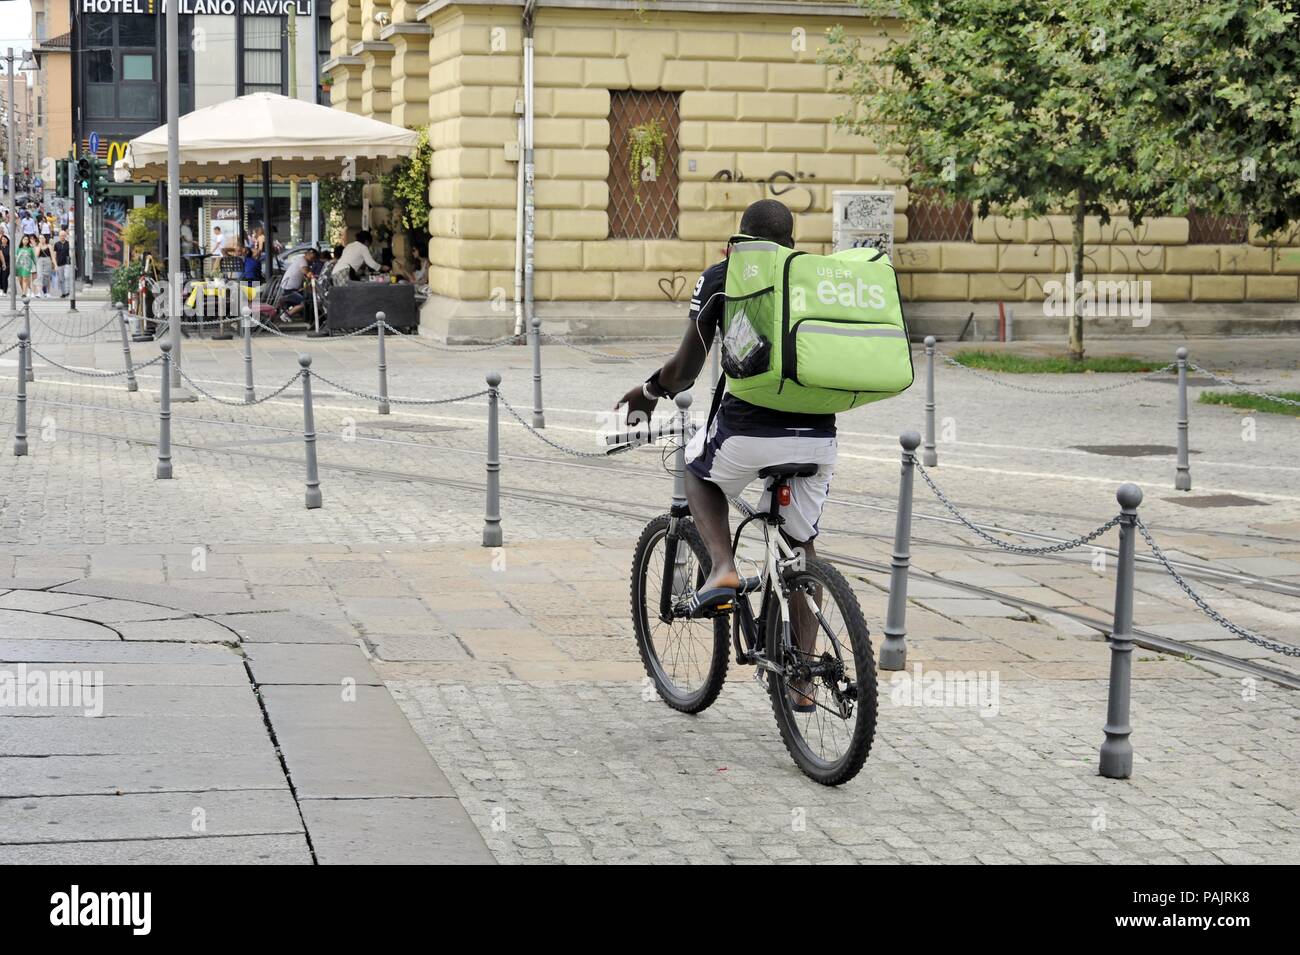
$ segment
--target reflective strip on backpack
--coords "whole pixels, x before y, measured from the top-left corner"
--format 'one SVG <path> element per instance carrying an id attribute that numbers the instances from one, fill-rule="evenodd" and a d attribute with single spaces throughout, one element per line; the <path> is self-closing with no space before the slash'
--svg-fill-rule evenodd
<path id="1" fill-rule="evenodd" d="M 801 327 L 797 329 L 797 334 L 811 333 L 858 337 L 893 337 L 906 338 L 906 333 L 903 329 L 893 328 L 841 329 L 826 328 L 820 325 L 808 328 Z M 806 319 L 802 321 L 816 321 L 816 319 Z"/>

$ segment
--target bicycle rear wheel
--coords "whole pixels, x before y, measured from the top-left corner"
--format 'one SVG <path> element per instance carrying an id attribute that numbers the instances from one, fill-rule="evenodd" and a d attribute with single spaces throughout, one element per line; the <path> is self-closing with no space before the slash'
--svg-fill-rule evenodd
<path id="1" fill-rule="evenodd" d="M 653 519 L 644 529 L 634 551 L 631 588 L 631 609 L 638 648 L 647 672 L 661 698 L 672 708 L 689 713 L 701 712 L 715 701 L 724 684 L 728 661 L 729 639 L 728 617 L 722 616 L 711 620 L 674 617 L 666 621 L 661 619 L 660 604 L 670 545 L 676 550 L 671 584 L 672 604 L 693 593 L 706 578 L 712 562 L 690 518 L 680 519 L 676 539 L 669 544 L 670 516 L 662 515 Z"/>
<path id="2" fill-rule="evenodd" d="M 866 760 L 873 740 L 877 711 L 877 680 L 869 632 L 856 597 L 845 578 L 829 563 L 811 558 L 803 569 L 785 573 L 792 619 L 792 640 L 786 640 L 779 600 L 770 601 L 766 624 L 767 658 L 782 665 L 782 675 L 769 674 L 767 682 L 776 720 L 783 740 L 794 761 L 807 776 L 824 785 L 838 785 L 855 777 Z M 812 712 L 799 712 L 794 706 L 812 704 Z"/>

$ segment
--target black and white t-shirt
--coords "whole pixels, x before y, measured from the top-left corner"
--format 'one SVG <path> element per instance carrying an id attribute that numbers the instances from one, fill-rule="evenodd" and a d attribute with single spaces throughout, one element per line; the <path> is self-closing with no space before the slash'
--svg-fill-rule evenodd
<path id="1" fill-rule="evenodd" d="M 784 435 L 793 429 L 807 429 L 820 435 L 833 436 L 836 430 L 834 414 L 806 414 L 775 410 L 754 405 L 728 393 L 723 396 L 720 412 L 725 415 L 732 430 L 752 435 Z M 727 261 L 723 260 L 707 268 L 697 281 L 690 303 L 688 318 L 696 323 L 706 343 L 711 343 L 715 335 L 721 335 L 724 312 Z"/>

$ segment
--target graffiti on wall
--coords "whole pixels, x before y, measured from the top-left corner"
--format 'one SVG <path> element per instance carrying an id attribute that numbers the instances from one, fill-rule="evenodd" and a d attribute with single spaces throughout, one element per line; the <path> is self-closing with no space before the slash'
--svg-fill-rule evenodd
<path id="1" fill-rule="evenodd" d="M 127 209 L 124 199 L 110 198 L 104 203 L 103 211 L 101 249 L 104 268 L 114 269 L 124 264 L 125 251 L 121 236 L 126 223 Z"/>

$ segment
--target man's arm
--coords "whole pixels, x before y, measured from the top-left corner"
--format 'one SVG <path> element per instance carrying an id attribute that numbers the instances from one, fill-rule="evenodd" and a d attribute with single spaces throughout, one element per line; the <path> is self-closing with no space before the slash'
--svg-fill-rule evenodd
<path id="1" fill-rule="evenodd" d="M 690 388 L 703 368 L 714 336 L 723 304 L 721 292 L 725 282 L 725 266 L 711 269 L 701 276 L 695 287 L 688 317 L 688 327 L 676 351 L 657 373 L 660 389 L 667 394 L 675 394 Z M 617 405 L 627 405 L 627 421 L 635 425 L 639 415 L 641 420 L 649 420 L 658 399 L 647 396 L 641 384 L 626 393 Z"/>

